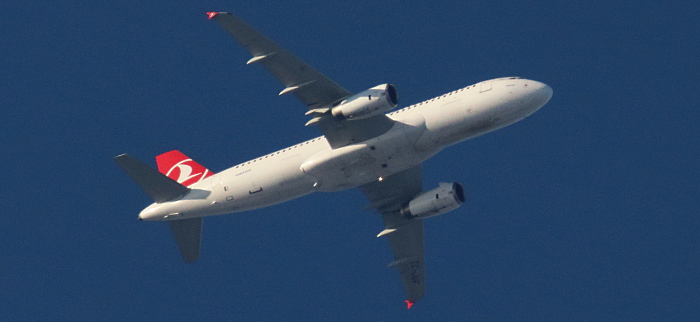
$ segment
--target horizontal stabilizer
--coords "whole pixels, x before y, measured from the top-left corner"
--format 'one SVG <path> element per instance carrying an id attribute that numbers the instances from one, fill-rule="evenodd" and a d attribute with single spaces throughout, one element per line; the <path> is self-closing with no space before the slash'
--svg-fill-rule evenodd
<path id="1" fill-rule="evenodd" d="M 117 163 L 132 179 L 138 183 L 141 187 L 151 198 L 155 203 L 161 203 L 179 198 L 186 194 L 190 189 L 180 184 L 128 154 L 123 154 L 113 158 Z"/>
<path id="2" fill-rule="evenodd" d="M 170 227 L 173 233 L 179 249 L 185 262 L 188 263 L 195 261 L 199 258 L 201 241 L 203 218 L 199 217 L 200 218 L 195 218 L 180 220 L 169 221 Z"/>

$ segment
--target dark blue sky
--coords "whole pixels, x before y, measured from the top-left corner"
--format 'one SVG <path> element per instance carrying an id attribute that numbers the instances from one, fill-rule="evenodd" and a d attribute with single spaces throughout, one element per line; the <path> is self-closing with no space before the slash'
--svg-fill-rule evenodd
<path id="1" fill-rule="evenodd" d="M 690 1 L 384 1 L 308 1 L 298 5 L 273 1 L 153 1 L 146 3 L 77 1 L 33 1 L 0 5 L 1 76 L 0 161 L 3 170 L 0 279 L 0 315 L 9 320 L 225 320 L 700 320 L 700 262 L 698 90 L 698 6 Z M 305 127 L 304 107 L 291 96 L 277 97 L 282 86 L 259 66 L 245 66 L 249 54 L 204 13 L 211 10 L 234 12 L 353 93 L 389 81 L 397 86 L 402 107 L 490 78 L 517 75 L 551 84 L 555 96 L 542 110 L 518 124 L 447 149 L 423 165 L 426 189 L 442 181 L 459 181 L 467 187 L 469 201 L 459 210 L 425 221 L 427 289 L 425 298 L 407 312 L 398 272 L 384 267 L 393 259 L 386 240 L 373 237 L 383 228 L 378 215 L 361 209 L 367 203 L 360 191 L 316 194 L 266 209 L 205 219 L 201 260 L 185 266 L 166 224 L 138 222 L 135 215 L 151 201 L 110 159 L 124 151 L 154 165 L 153 156 L 176 148 L 215 171 L 319 135 L 314 127 Z"/>

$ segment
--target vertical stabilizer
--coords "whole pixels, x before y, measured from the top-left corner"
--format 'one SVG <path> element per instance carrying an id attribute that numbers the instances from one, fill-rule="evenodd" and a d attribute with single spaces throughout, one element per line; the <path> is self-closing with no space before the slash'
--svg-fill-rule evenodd
<path id="1" fill-rule="evenodd" d="M 177 150 L 173 150 L 162 154 L 156 157 L 156 162 L 158 166 L 158 170 L 170 178 L 185 186 L 189 186 L 202 180 L 214 174 L 214 173 Z"/>

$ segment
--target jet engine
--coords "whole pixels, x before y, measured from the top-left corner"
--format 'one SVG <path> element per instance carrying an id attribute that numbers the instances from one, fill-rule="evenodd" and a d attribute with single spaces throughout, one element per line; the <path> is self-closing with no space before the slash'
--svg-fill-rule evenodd
<path id="1" fill-rule="evenodd" d="M 402 205 L 400 212 L 403 216 L 411 218 L 423 219 L 443 214 L 458 208 L 465 201 L 464 190 L 461 184 L 454 182 L 452 183 L 440 183 L 438 187 L 432 190 L 423 193 L 419 195 L 412 200 Z"/>
<path id="2" fill-rule="evenodd" d="M 350 120 L 362 119 L 387 112 L 397 106 L 397 92 L 395 88 L 392 84 L 382 84 L 369 89 L 349 97 L 332 108 L 331 112 L 334 117 L 341 120 L 345 119 Z"/>

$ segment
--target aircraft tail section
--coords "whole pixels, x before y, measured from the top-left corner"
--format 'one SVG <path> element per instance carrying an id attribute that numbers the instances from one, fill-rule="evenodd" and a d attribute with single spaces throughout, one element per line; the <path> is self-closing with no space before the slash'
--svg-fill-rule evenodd
<path id="1" fill-rule="evenodd" d="M 158 171 L 169 178 L 185 186 L 189 186 L 202 180 L 214 174 L 214 173 L 177 150 L 173 150 L 156 156 L 156 162 L 158 167 Z M 199 258 L 202 232 L 203 218 L 197 218 L 169 221 L 169 224 L 183 259 L 187 264 L 195 261 Z"/>
<path id="2" fill-rule="evenodd" d="M 123 154 L 114 158 L 117 164 L 126 171 L 129 176 L 140 185 L 145 192 L 157 203 L 162 203 L 180 198 L 191 190 L 180 183 L 190 180 L 194 183 L 210 175 L 210 171 L 188 158 L 178 151 L 170 151 L 157 157 L 159 172 L 133 157 L 127 154 Z M 184 261 L 188 263 L 198 260 L 200 251 L 203 217 L 192 218 L 169 221 L 170 226 Z M 176 180 L 182 177 L 186 178 L 179 183 Z"/>
<path id="3" fill-rule="evenodd" d="M 185 186 L 189 186 L 206 178 L 214 174 L 214 173 L 177 150 L 173 150 L 159 155 L 156 158 L 156 162 L 158 166 L 158 170 L 170 178 Z"/>

